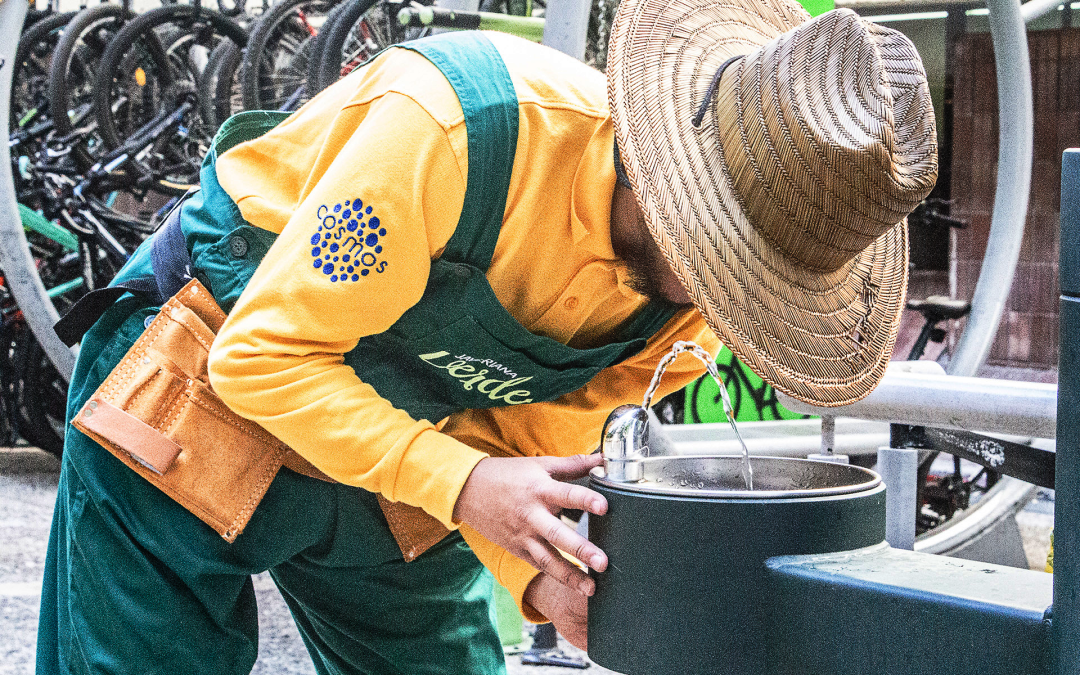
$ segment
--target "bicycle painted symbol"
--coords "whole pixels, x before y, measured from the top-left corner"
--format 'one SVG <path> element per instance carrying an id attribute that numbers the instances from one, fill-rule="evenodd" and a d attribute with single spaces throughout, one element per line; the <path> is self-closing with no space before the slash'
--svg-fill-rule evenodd
<path id="1" fill-rule="evenodd" d="M 724 347 L 717 358 L 717 368 L 722 379 L 726 384 L 737 422 L 791 419 L 800 419 L 811 417 L 789 411 L 780 403 L 775 390 L 735 357 L 731 351 Z M 718 386 L 711 377 L 703 376 L 687 387 L 686 408 L 686 423 L 721 422 L 726 421 Z"/>
<path id="2" fill-rule="evenodd" d="M 328 277 L 331 282 L 358 281 L 372 272 L 383 273 L 388 265 L 387 261 L 379 259 L 387 231 L 379 217 L 373 214 L 373 205 L 364 205 L 362 200 L 358 198 L 329 206 L 321 204 L 315 215 L 320 221 L 317 231 L 311 236 L 313 267 Z"/>

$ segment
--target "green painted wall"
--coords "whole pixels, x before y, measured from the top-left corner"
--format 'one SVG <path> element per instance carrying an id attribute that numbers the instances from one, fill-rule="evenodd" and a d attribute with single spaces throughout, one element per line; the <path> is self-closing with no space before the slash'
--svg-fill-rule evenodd
<path id="1" fill-rule="evenodd" d="M 801 4 L 813 18 L 826 12 L 833 10 L 835 7 L 835 0 L 799 0 Z"/>

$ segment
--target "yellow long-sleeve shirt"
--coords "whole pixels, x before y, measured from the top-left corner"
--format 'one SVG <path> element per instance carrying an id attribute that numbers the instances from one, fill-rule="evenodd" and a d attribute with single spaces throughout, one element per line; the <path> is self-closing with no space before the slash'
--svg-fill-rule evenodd
<path id="1" fill-rule="evenodd" d="M 233 410 L 263 426 L 333 478 L 424 509 L 451 528 L 455 502 L 474 465 L 486 456 L 571 455 L 595 449 L 604 418 L 618 404 L 640 401 L 658 361 L 676 339 L 693 340 L 715 353 L 720 345 L 695 309 L 678 312 L 639 354 L 598 374 L 587 386 L 553 401 L 463 412 L 441 421 L 416 420 L 387 402 L 342 360 L 363 336 L 384 332 L 423 295 L 431 260 L 437 257 L 454 231 L 463 203 L 469 157 L 461 107 L 451 86 L 436 67 L 414 51 L 394 49 L 325 91 L 265 136 L 236 146 L 217 159 L 218 180 L 249 223 L 280 234 L 221 329 L 210 355 L 210 375 L 215 390 Z M 648 302 L 628 286 L 628 269 L 613 253 L 610 235 L 611 200 L 614 187 L 613 136 L 603 75 L 560 53 L 503 34 L 488 34 L 506 63 L 519 100 L 519 133 L 503 224 L 487 278 L 501 304 L 528 330 L 577 348 L 599 346 Z M 377 257 L 348 283 L 333 282 L 313 263 L 312 238 L 322 218 L 338 206 L 379 218 Z M 464 526 L 461 532 L 481 560 L 519 601 L 536 571 Z M 683 357 L 667 371 L 659 396 L 683 386 L 703 372 L 699 362 Z"/>

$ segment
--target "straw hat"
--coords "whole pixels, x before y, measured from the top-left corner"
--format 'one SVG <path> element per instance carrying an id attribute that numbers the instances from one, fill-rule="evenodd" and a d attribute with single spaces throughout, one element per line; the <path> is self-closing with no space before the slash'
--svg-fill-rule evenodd
<path id="1" fill-rule="evenodd" d="M 833 407 L 859 400 L 878 385 L 891 354 L 905 297 L 908 258 L 905 216 L 932 190 L 937 174 L 935 121 L 924 70 L 915 48 L 904 35 L 861 19 L 849 9 L 834 10 L 813 20 L 794 0 L 622 0 L 613 26 L 607 68 L 610 104 L 621 162 L 656 241 L 713 331 L 745 363 L 778 390 L 811 403 Z"/>

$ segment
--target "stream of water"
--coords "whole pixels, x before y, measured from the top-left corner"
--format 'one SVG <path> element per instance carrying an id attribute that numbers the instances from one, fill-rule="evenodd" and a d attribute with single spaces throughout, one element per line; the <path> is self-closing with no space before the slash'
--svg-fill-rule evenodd
<path id="1" fill-rule="evenodd" d="M 705 349 L 693 342 L 687 341 L 677 341 L 670 352 L 659 363 L 643 398 L 642 407 L 647 410 L 651 404 L 653 397 L 668 366 L 682 353 L 689 353 L 699 359 L 705 365 L 708 372 L 719 386 L 724 410 L 727 418 L 742 448 L 743 453 L 741 469 L 741 473 L 747 490 L 753 490 L 753 472 L 749 458 L 749 451 L 738 430 L 735 419 L 734 411 L 725 384 L 719 376 L 714 357 Z"/>

